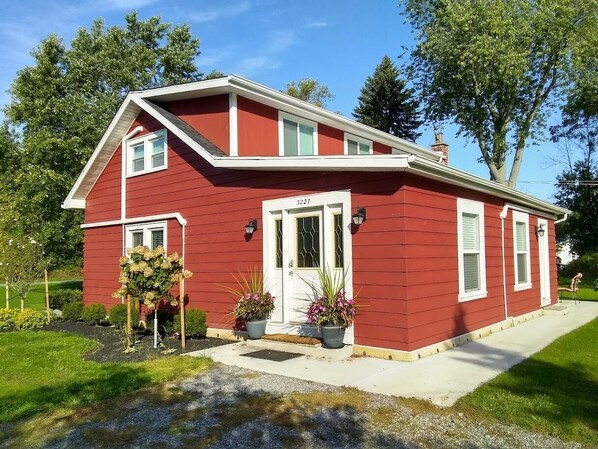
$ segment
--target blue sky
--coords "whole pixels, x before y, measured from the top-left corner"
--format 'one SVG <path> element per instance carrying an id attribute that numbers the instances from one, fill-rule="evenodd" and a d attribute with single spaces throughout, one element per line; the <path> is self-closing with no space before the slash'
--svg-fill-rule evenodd
<path id="1" fill-rule="evenodd" d="M 328 109 L 350 117 L 362 86 L 385 54 L 398 64 L 404 46 L 413 46 L 413 34 L 401 15 L 396 0 L 303 0 L 298 2 L 269 0 L 233 0 L 229 1 L 199 0 L 83 0 L 77 1 L 55 0 L 3 0 L 0 4 L 0 84 L 0 108 L 10 100 L 7 91 L 18 70 L 33 63 L 30 52 L 43 38 L 54 32 L 69 43 L 79 27 L 88 28 L 96 18 L 103 18 L 108 25 L 124 25 L 124 14 L 136 9 L 143 20 L 158 14 L 164 22 L 189 24 L 193 33 L 201 42 L 201 54 L 196 63 L 204 73 L 216 70 L 240 75 L 273 88 L 283 90 L 289 82 L 306 77 L 314 78 L 329 88 L 336 98 L 328 103 Z M 550 164 L 550 157 L 557 154 L 557 148 L 548 141 L 527 148 L 519 178 L 518 189 L 543 199 L 551 200 L 554 190 L 553 181 L 562 168 Z M 450 162 L 452 166 L 486 178 L 489 174 L 484 165 L 477 162 L 479 154 L 476 144 L 457 137 L 455 125 L 447 124 L 442 130 L 450 147 Z M 421 127 L 423 134 L 417 143 L 428 148 L 434 141 L 432 127 Z"/>

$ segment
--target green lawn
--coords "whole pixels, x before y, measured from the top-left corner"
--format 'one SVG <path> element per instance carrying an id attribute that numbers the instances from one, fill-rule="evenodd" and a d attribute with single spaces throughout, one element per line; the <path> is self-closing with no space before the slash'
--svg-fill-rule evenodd
<path id="1" fill-rule="evenodd" d="M 584 326 L 560 338 L 540 352 L 490 381 L 462 399 L 455 405 L 456 409 L 492 418 L 502 422 L 513 423 L 535 431 L 547 433 L 566 440 L 575 440 L 598 448 L 598 318 Z"/>
<path id="2" fill-rule="evenodd" d="M 66 407 L 74 407 L 88 404 L 136 390 L 142 387 L 183 377 L 208 369 L 212 364 L 211 360 L 192 357 L 171 356 L 138 363 L 97 363 L 83 360 L 81 355 L 97 347 L 96 341 L 60 332 L 39 331 L 22 331 L 16 332 L 0 333 L 0 419 L 0 423 L 13 421 L 33 415 Z"/>
<path id="3" fill-rule="evenodd" d="M 27 297 L 25 301 L 25 307 L 42 310 L 45 310 L 46 305 L 45 298 L 45 285 L 42 283 L 36 283 Z M 54 291 L 62 289 L 82 289 L 82 280 L 67 280 L 65 281 L 53 281 L 49 283 L 49 291 L 50 295 Z M 20 308 L 20 299 L 16 296 L 14 291 L 9 290 L 10 298 L 10 308 Z M 6 303 L 5 296 L 5 287 L 3 283 L 0 287 L 0 308 L 4 308 Z"/>
<path id="4" fill-rule="evenodd" d="M 585 301 L 598 301 L 598 291 L 593 290 L 593 281 L 581 281 L 578 292 L 578 299 Z M 559 287 L 570 287 L 570 281 L 565 281 L 559 280 Z M 561 299 L 571 299 L 571 293 L 567 292 L 561 292 Z"/>

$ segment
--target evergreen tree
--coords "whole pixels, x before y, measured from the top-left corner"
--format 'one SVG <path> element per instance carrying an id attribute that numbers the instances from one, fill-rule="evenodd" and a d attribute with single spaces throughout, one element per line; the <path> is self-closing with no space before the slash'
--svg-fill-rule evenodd
<path id="1" fill-rule="evenodd" d="M 421 123 L 416 102 L 413 97 L 413 90 L 406 87 L 405 81 L 401 79 L 399 71 L 388 56 L 384 56 L 381 62 L 376 68 L 374 74 L 367 79 L 359 97 L 359 104 L 354 110 L 353 114 L 357 121 L 410 141 L 415 141 L 421 134 L 416 132 Z"/>

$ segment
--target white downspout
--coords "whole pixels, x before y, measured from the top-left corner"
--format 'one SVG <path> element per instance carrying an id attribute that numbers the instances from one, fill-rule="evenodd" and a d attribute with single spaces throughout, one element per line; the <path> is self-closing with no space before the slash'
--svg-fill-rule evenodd
<path id="1" fill-rule="evenodd" d="M 568 219 L 568 215 L 570 214 L 566 213 L 565 213 L 563 217 L 563 218 L 560 219 L 555 221 L 554 223 L 555 225 L 562 222 L 566 221 Z"/>
<path id="2" fill-rule="evenodd" d="M 507 294 L 506 279 L 506 270 L 505 247 L 505 236 L 504 221 L 507 216 L 509 208 L 509 204 L 505 204 L 500 214 L 501 224 L 501 244 L 502 262 L 503 292 L 504 308 L 505 320 L 509 319 L 508 312 Z"/>
<path id="3" fill-rule="evenodd" d="M 122 231 L 122 252 L 123 256 L 126 255 L 126 244 L 125 225 L 124 223 L 126 219 L 126 178 L 127 160 L 126 141 L 132 138 L 144 129 L 141 125 L 139 125 L 121 139 L 121 211 Z"/>

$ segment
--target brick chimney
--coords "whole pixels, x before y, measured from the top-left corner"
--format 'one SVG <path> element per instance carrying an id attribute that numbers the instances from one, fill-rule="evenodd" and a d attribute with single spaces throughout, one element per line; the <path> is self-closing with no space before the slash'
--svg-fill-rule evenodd
<path id="1" fill-rule="evenodd" d="M 449 146 L 443 142 L 443 133 L 435 133 L 435 143 L 431 146 L 431 150 L 437 153 L 441 158 L 441 162 L 448 166 L 449 160 Z"/>

